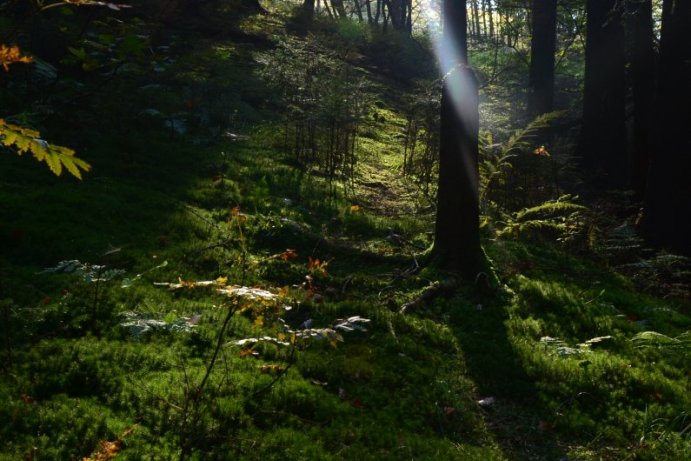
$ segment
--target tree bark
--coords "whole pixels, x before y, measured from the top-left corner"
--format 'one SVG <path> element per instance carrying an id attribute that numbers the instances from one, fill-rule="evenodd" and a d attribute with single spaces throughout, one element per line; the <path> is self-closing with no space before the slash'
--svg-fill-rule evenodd
<path id="1" fill-rule="evenodd" d="M 530 92 L 528 103 L 528 111 L 532 116 L 536 116 L 553 111 L 554 107 L 554 72 L 556 36 L 557 0 L 532 0 L 532 22 L 531 55 L 529 79 Z"/>
<path id="2" fill-rule="evenodd" d="M 604 173 L 609 185 L 622 186 L 626 184 L 628 160 L 626 150 L 625 105 L 625 59 L 621 11 L 614 9 L 618 0 L 587 0 L 586 7 L 587 24 L 585 58 L 585 70 L 583 116 L 581 133 L 578 150 L 585 167 L 596 173 Z"/>
<path id="3" fill-rule="evenodd" d="M 633 154 L 630 184 L 639 199 L 643 197 L 651 157 L 653 124 L 653 108 L 655 89 L 655 62 L 654 39 L 652 7 L 652 0 L 629 1 L 633 30 L 632 72 L 634 124 L 633 133 Z"/>
<path id="4" fill-rule="evenodd" d="M 493 13 L 492 3 L 491 0 L 485 0 L 486 2 L 486 6 L 485 10 L 489 16 L 489 37 L 491 41 L 494 38 L 495 32 Z"/>
<path id="5" fill-rule="evenodd" d="M 650 243 L 687 255 L 691 256 L 691 188 L 689 184 L 689 173 L 691 169 L 691 139 L 688 122 L 691 117 L 691 48 L 688 37 L 691 32 L 691 2 L 666 0 L 663 4 L 662 31 L 661 37 L 659 75 L 657 90 L 655 114 L 655 135 L 654 156 L 651 163 L 640 230 Z"/>
<path id="6" fill-rule="evenodd" d="M 479 40 L 480 34 L 480 17 L 478 4 L 478 0 L 472 0 L 471 5 L 472 16 L 473 15 L 472 19 L 474 27 L 474 38 L 476 41 Z"/>
<path id="7" fill-rule="evenodd" d="M 469 279 L 475 277 L 482 267 L 482 258 L 479 234 L 478 168 L 478 136 L 479 122 L 477 82 L 473 73 L 467 65 L 467 17 L 465 1 L 444 0 L 443 9 L 443 26 L 444 54 L 447 58 L 442 60 L 442 71 L 445 75 L 442 92 L 440 129 L 439 178 L 437 213 L 433 255 L 440 267 L 456 272 L 462 277 Z"/>

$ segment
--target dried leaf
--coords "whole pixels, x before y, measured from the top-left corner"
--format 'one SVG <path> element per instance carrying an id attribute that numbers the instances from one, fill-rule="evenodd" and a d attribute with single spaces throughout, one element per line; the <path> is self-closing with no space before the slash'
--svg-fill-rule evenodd
<path id="1" fill-rule="evenodd" d="M 9 65 L 17 63 L 27 63 L 27 64 L 32 62 L 32 58 L 28 56 L 22 54 L 19 48 L 15 46 L 11 46 L 9 47 L 3 44 L 0 44 L 0 64 L 3 68 L 5 72 L 9 72 Z"/>

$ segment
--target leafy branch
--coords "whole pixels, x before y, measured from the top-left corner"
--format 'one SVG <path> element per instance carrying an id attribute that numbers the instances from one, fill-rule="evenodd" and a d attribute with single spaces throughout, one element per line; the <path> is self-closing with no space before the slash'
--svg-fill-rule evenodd
<path id="1" fill-rule="evenodd" d="M 6 122 L 4 119 L 0 119 L 0 144 L 16 151 L 19 156 L 27 152 L 31 152 L 35 159 L 40 162 L 45 162 L 48 167 L 56 176 L 60 176 L 65 169 L 76 178 L 82 180 L 82 172 L 88 172 L 91 168 L 90 164 L 75 156 L 75 151 L 67 147 L 51 144 L 40 138 L 40 133 L 35 130 Z"/>

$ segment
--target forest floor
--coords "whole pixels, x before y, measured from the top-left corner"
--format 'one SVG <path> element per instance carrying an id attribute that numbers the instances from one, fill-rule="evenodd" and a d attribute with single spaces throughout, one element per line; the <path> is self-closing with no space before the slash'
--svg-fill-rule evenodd
<path id="1" fill-rule="evenodd" d="M 434 226 L 434 202 L 414 179 L 402 175 L 400 134 L 406 123 L 403 107 L 385 96 L 401 84 L 361 69 L 373 101 L 357 145 L 358 163 L 354 177 L 333 182 L 296 166 L 280 135 L 287 122 L 265 70 L 279 39 L 271 35 L 260 44 L 200 39 L 179 55 L 169 75 L 131 79 L 102 91 L 91 104 L 101 104 L 108 124 L 94 118 L 88 107 L 70 108 L 76 124 L 54 130 L 94 166 L 82 182 L 53 176 L 24 158 L 3 154 L 0 165 L 0 460 L 148 459 L 337 460 L 681 460 L 690 452 L 690 411 L 688 265 L 681 257 L 631 249 L 633 239 L 610 212 L 585 203 L 595 217 L 577 244 L 558 242 L 552 234 L 500 233 L 509 223 L 485 217 L 482 242 L 493 272 L 402 312 L 400 308 L 452 275 L 424 265 Z M 222 136 L 212 124 L 176 133 L 174 120 L 119 120 L 117 115 L 193 104 L 203 111 L 220 105 L 229 136 Z M 249 22 L 241 26 L 247 35 L 278 28 Z M 599 232 L 598 213 L 613 218 Z"/>

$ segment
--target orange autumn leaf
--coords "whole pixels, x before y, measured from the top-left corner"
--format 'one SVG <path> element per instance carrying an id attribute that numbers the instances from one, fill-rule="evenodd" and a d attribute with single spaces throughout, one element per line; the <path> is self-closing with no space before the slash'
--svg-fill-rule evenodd
<path id="1" fill-rule="evenodd" d="M 114 459 L 121 450 L 122 448 L 122 441 L 133 433 L 136 427 L 136 425 L 127 429 L 119 435 L 117 439 L 113 441 L 102 440 L 99 444 L 99 448 L 88 457 L 84 457 L 81 461 L 108 461 Z"/>
<path id="2" fill-rule="evenodd" d="M 16 63 L 31 63 L 33 59 L 29 56 L 23 55 L 18 47 L 14 46 L 9 47 L 3 44 L 0 44 L 0 63 L 5 71 L 5 72 L 9 72 L 9 65 Z"/>
<path id="3" fill-rule="evenodd" d="M 116 457 L 121 448 L 121 440 L 116 440 L 114 441 L 101 441 L 99 450 L 93 453 L 90 457 L 82 458 L 82 461 L 107 461 L 112 459 Z"/>
<path id="4" fill-rule="evenodd" d="M 312 258 L 311 255 L 308 259 L 308 270 L 312 273 L 319 273 L 324 276 L 327 276 L 328 274 L 326 270 L 326 266 L 328 265 L 328 261 L 322 261 L 318 258 Z"/>
<path id="5" fill-rule="evenodd" d="M 297 258 L 298 254 L 296 250 L 292 249 L 286 249 L 285 251 L 277 255 L 280 260 L 286 261 Z"/>
<path id="6" fill-rule="evenodd" d="M 542 145 L 535 149 L 533 153 L 538 156 L 542 156 L 549 157 L 550 155 L 547 149 L 546 149 L 544 145 Z"/>

